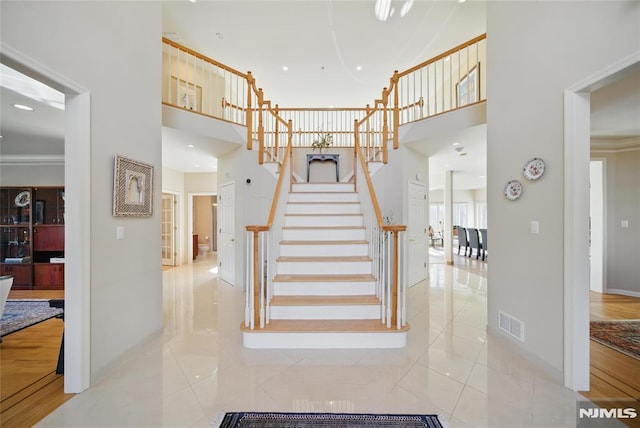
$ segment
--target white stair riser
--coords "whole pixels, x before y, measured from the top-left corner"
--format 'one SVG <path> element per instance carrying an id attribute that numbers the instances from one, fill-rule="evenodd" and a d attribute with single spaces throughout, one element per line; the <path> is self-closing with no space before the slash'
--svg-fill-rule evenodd
<path id="1" fill-rule="evenodd" d="M 380 305 L 347 305 L 325 306 L 274 306 L 270 306 L 271 315 L 271 319 L 295 319 L 314 320 L 337 319 L 380 319 L 381 315 L 381 309 Z"/>
<path id="2" fill-rule="evenodd" d="M 332 262 L 283 262 L 279 261 L 276 268 L 278 273 L 286 275 L 291 274 L 296 274 L 319 275 L 328 273 L 337 274 L 372 274 L 372 261 L 366 261 Z"/>
<path id="3" fill-rule="evenodd" d="M 316 226 L 363 226 L 363 215 L 285 215 L 285 226 L 305 226 L 309 227 Z"/>
<path id="4" fill-rule="evenodd" d="M 243 332 L 243 344 L 245 348 L 262 349 L 381 349 L 404 348 L 407 343 L 407 332 L 395 333 L 327 333 L 323 332 L 311 333 L 301 332 L 271 333 L 259 332 L 261 333 Z"/>
<path id="5" fill-rule="evenodd" d="M 325 203 L 321 204 L 309 203 L 289 203 L 286 209 L 289 214 L 330 214 L 353 213 L 361 213 L 361 207 L 359 203 Z"/>
<path id="6" fill-rule="evenodd" d="M 351 183 L 293 183 L 293 192 L 354 192 L 354 185 Z"/>
<path id="7" fill-rule="evenodd" d="M 300 256 L 302 257 L 311 256 L 315 257 L 320 256 L 334 256 L 338 257 L 343 256 L 364 256 L 368 255 L 368 245 L 366 244 L 311 244 L 280 244 L 280 256 Z"/>
<path id="8" fill-rule="evenodd" d="M 273 281 L 274 291 L 274 295 L 292 296 L 297 295 L 310 296 L 361 295 L 371 294 L 375 293 L 376 286 L 374 281 L 347 281 L 325 282 L 285 282 Z"/>
<path id="9" fill-rule="evenodd" d="M 315 193 L 301 192 L 299 193 L 290 193 L 288 201 L 291 202 L 358 202 L 358 194 L 353 192 L 349 193 Z"/>
<path id="10" fill-rule="evenodd" d="M 313 241 L 320 240 L 318 241 L 351 240 L 365 240 L 365 228 L 343 229 L 295 229 L 283 228 L 282 235 L 283 240 L 303 241 L 308 240 Z"/>

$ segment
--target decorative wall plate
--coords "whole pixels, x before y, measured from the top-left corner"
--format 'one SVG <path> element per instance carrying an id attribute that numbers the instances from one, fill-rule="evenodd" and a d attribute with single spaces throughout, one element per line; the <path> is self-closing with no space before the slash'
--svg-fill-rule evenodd
<path id="1" fill-rule="evenodd" d="M 30 195 L 29 191 L 21 191 L 15 198 L 15 205 L 18 207 L 23 207 L 27 206 L 30 202 Z"/>
<path id="2" fill-rule="evenodd" d="M 544 172 L 545 168 L 545 164 L 543 160 L 539 158 L 533 158 L 527 161 L 523 169 L 523 174 L 526 179 L 531 180 L 536 180 L 542 176 Z"/>
<path id="3" fill-rule="evenodd" d="M 513 201 L 518 199 L 521 196 L 523 188 L 521 183 L 516 180 L 511 180 L 505 185 L 504 192 L 506 198 Z"/>

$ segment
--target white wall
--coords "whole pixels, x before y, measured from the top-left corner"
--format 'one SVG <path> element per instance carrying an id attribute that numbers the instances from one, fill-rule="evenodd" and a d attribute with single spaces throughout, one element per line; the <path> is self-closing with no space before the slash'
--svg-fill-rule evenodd
<path id="1" fill-rule="evenodd" d="M 160 80 L 161 60 L 161 7 L 157 2 L 10 2 L 2 1 L 1 6 L 1 38 L 4 45 L 90 92 L 91 99 L 90 148 L 90 164 L 82 165 L 91 171 L 91 212 L 90 219 L 91 241 L 90 282 L 82 286 L 90 288 L 91 308 L 91 371 L 94 375 L 128 350 L 162 328 L 162 280 L 160 250 L 161 130 Z M 113 159 L 116 153 L 155 166 L 155 176 L 153 216 L 149 218 L 112 218 Z M 125 227 L 125 240 L 116 240 L 116 225 Z"/>
<path id="2" fill-rule="evenodd" d="M 0 183 L 4 186 L 64 186 L 64 165 L 46 165 L 35 164 L 31 165 L 0 165 Z"/>
<path id="3" fill-rule="evenodd" d="M 619 61 L 640 49 L 639 22 L 640 3 L 631 1 L 621 2 L 523 2 L 489 2 L 487 8 L 488 57 L 487 132 L 487 178 L 488 226 L 492 235 L 491 269 L 488 280 L 488 322 L 490 330 L 497 331 L 497 314 L 500 309 L 523 321 L 525 326 L 525 343 L 513 342 L 559 377 L 563 370 L 563 356 L 564 224 L 563 91 L 570 86 Z M 544 176 L 536 182 L 526 182 L 521 173 L 524 163 L 534 156 L 542 157 L 548 165 Z M 502 194 L 505 183 L 512 179 L 520 179 L 524 184 L 523 196 L 516 202 L 507 201 Z M 540 235 L 529 234 L 531 220 L 540 221 Z M 575 310 L 589 311 L 587 307 Z"/>

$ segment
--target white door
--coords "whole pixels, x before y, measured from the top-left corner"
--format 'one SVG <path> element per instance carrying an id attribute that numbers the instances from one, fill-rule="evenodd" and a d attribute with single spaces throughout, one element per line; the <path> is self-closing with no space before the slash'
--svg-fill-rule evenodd
<path id="1" fill-rule="evenodd" d="M 175 195 L 164 193 L 162 195 L 162 265 L 175 266 L 176 254 L 176 250 L 175 246 L 176 238 L 175 236 L 176 230 L 175 211 L 176 213 L 175 204 L 176 204 Z"/>
<path id="2" fill-rule="evenodd" d="M 408 285 L 411 286 L 427 278 L 427 242 L 426 197 L 426 186 L 418 182 L 409 181 L 408 220 L 407 230 L 408 248 Z"/>
<path id="3" fill-rule="evenodd" d="M 218 195 L 218 258 L 220 278 L 232 285 L 235 285 L 235 188 L 235 183 L 229 183 L 222 186 Z"/>

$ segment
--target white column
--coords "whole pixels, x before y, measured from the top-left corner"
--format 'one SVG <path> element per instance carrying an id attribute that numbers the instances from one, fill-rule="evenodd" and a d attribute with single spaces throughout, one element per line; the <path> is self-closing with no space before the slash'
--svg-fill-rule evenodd
<path id="1" fill-rule="evenodd" d="M 444 209 L 445 211 L 443 236 L 444 240 L 444 250 L 446 263 L 453 266 L 453 234 L 452 229 L 453 193 L 453 171 L 449 170 L 445 172 L 444 201 Z"/>

